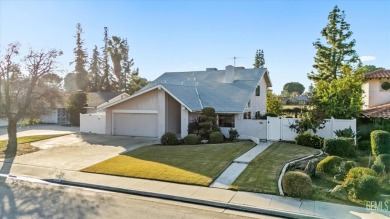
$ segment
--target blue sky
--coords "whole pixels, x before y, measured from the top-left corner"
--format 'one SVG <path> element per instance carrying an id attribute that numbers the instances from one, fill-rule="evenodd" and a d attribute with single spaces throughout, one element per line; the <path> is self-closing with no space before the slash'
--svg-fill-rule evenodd
<path id="1" fill-rule="evenodd" d="M 91 55 L 94 45 L 103 46 L 103 29 L 106 25 L 109 29 L 109 34 L 127 38 L 130 45 L 130 56 L 134 58 L 135 67 L 139 67 L 141 76 L 153 80 L 163 73 L 171 71 L 182 71 L 203 70 L 209 67 L 224 69 L 226 65 L 233 64 L 232 56 L 238 57 L 236 65 L 251 68 L 254 61 L 254 55 L 257 49 L 264 49 L 266 65 L 270 72 L 274 91 L 279 94 L 285 82 L 298 81 L 307 87 L 310 83 L 306 76 L 311 70 L 315 53 L 312 43 L 321 36 L 320 31 L 326 24 L 328 15 L 335 5 L 346 11 L 346 21 L 351 24 L 351 29 L 354 33 L 353 37 L 357 42 L 356 51 L 370 61 L 363 62 L 390 69 L 390 24 L 388 16 L 390 9 L 390 0 L 366 1 L 313 1 L 309 0 L 301 1 L 248 1 L 216 1 L 121 1 L 117 0 L 79 1 L 58 0 L 60 1 L 18 0 L 12 1 L 0 0 L 0 45 L 3 52 L 7 44 L 16 41 L 21 42 L 23 48 L 46 49 L 54 48 L 62 50 L 64 54 L 59 60 L 59 66 L 63 70 L 59 75 L 64 76 L 74 68 L 68 64 L 73 60 L 74 37 L 76 29 L 76 23 L 80 22 L 84 30 L 83 38 L 89 55 Z"/>

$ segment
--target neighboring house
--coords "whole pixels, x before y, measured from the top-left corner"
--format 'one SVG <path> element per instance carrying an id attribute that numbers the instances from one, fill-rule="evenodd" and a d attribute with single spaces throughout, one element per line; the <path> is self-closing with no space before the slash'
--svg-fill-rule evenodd
<path id="1" fill-rule="evenodd" d="M 390 118 L 390 70 L 380 69 L 382 70 L 377 70 L 366 74 L 364 83 L 362 86 L 364 91 L 363 98 L 363 110 L 362 114 L 367 117 L 378 118 L 382 117 L 383 118 Z"/>
<path id="2" fill-rule="evenodd" d="M 97 113 L 97 106 L 101 105 L 108 102 L 109 100 L 114 99 L 118 100 L 125 97 L 129 96 L 128 94 L 120 92 L 87 92 L 87 102 L 84 108 L 86 109 L 86 113 L 90 114 L 91 113 Z M 70 124 L 69 118 L 69 114 L 66 110 L 68 104 L 68 100 L 70 93 L 64 93 L 62 99 L 61 103 L 58 104 L 56 109 L 52 110 L 51 112 L 46 114 L 41 117 L 41 123 L 58 124 L 66 125 Z"/>
<path id="3" fill-rule="evenodd" d="M 303 94 L 303 95 L 296 96 L 293 98 L 294 102 L 298 103 L 298 105 L 306 105 L 308 104 L 310 100 L 308 95 Z"/>
<path id="4" fill-rule="evenodd" d="M 182 72 L 173 72 L 165 73 L 142 89 L 136 93 L 128 97 L 99 106 L 98 110 L 104 110 L 106 113 L 106 134 L 111 135 L 145 136 L 150 137 L 160 137 L 166 132 L 172 132 L 183 137 L 187 135 L 188 124 L 199 116 L 202 109 L 206 107 L 213 107 L 216 111 L 219 125 L 224 133 L 226 134 L 230 128 L 238 127 L 240 121 L 247 119 L 253 119 L 258 116 L 266 113 L 266 91 L 271 85 L 268 71 L 264 68 L 254 69 L 246 69 L 243 67 L 234 67 L 230 65 L 224 70 L 218 70 L 215 68 L 207 68 L 206 71 Z"/>

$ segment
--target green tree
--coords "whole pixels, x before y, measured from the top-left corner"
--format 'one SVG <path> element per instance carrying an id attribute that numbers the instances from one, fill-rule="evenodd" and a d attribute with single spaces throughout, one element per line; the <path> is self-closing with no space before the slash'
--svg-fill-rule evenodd
<path id="1" fill-rule="evenodd" d="M 90 59 L 89 76 L 91 83 L 90 91 L 96 92 L 101 90 L 100 86 L 101 74 L 101 69 L 100 67 L 102 63 L 102 61 L 100 57 L 100 54 L 96 45 L 93 51 L 91 61 Z"/>
<path id="2" fill-rule="evenodd" d="M 133 94 L 148 84 L 148 83 L 147 79 L 140 77 L 138 73 L 139 72 L 138 67 L 131 75 L 130 81 L 127 86 L 127 93 L 131 95 Z"/>
<path id="3" fill-rule="evenodd" d="M 273 113 L 277 115 L 279 115 L 281 114 L 283 109 L 282 106 L 282 100 L 276 95 L 271 91 L 273 90 L 268 90 L 267 93 L 267 102 L 266 100 L 267 108 L 267 113 Z"/>
<path id="4" fill-rule="evenodd" d="M 74 92 L 69 96 L 67 109 L 66 109 L 70 116 L 70 121 L 71 125 L 78 126 L 80 125 L 80 113 L 85 113 L 86 111 L 84 107 L 87 101 L 87 96 L 85 92 L 81 91 L 78 91 Z"/>
<path id="5" fill-rule="evenodd" d="M 296 93 L 299 95 L 300 95 L 304 92 L 305 88 L 301 83 L 297 82 L 288 82 L 290 83 L 286 83 L 283 87 L 283 91 L 284 90 L 291 94 L 295 92 Z"/>
<path id="6" fill-rule="evenodd" d="M 109 64 L 108 45 L 108 28 L 106 27 L 104 27 L 104 42 L 103 53 L 102 51 L 103 56 L 102 65 L 103 75 L 100 82 L 101 82 L 101 91 L 105 91 L 107 92 L 112 91 L 111 79 L 110 70 L 111 68 Z"/>
<path id="7" fill-rule="evenodd" d="M 318 39 L 313 44 L 317 51 L 314 59 L 315 63 L 313 66 L 317 71 L 317 73 L 311 72 L 307 77 L 315 82 L 322 81 L 329 82 L 340 77 L 342 74 L 341 70 L 344 65 L 350 67 L 354 64 L 360 64 L 360 60 L 354 48 L 356 41 L 354 40 L 349 41 L 352 35 L 352 31 L 350 31 L 350 25 L 345 20 L 345 13 L 336 6 L 329 14 L 328 18 L 329 22 L 321 32 L 326 41 L 325 45 Z"/>
<path id="8" fill-rule="evenodd" d="M 86 91 L 89 85 L 88 73 L 85 68 L 85 67 L 87 63 L 87 55 L 86 51 L 83 47 L 85 41 L 81 39 L 81 35 L 83 32 L 82 28 L 79 22 L 76 26 L 77 30 L 75 38 L 76 38 L 76 47 L 74 48 L 75 60 L 70 64 L 75 64 L 76 81 L 77 89 L 79 90 Z"/>
<path id="9" fill-rule="evenodd" d="M 316 108 L 323 110 L 326 118 L 333 117 L 337 119 L 348 119 L 360 116 L 360 113 L 363 105 L 362 100 L 362 96 L 363 92 L 362 88 L 362 84 L 364 80 L 364 71 L 352 71 L 350 67 L 345 66 L 342 68 L 343 76 L 330 82 L 322 81 L 318 81 L 313 91 L 312 101 Z"/>
<path id="10" fill-rule="evenodd" d="M 263 50 L 257 50 L 255 56 L 255 60 L 254 65 L 253 63 L 254 68 L 263 68 L 265 63 L 264 54 Z"/>
<path id="11" fill-rule="evenodd" d="M 68 92 L 70 92 L 77 91 L 76 78 L 76 74 L 74 73 L 69 73 L 65 76 L 64 81 L 64 89 Z"/>
<path id="12" fill-rule="evenodd" d="M 370 72 L 382 69 L 383 69 L 385 68 L 374 66 L 376 65 L 365 65 L 360 67 L 356 70 L 358 71 L 362 71 L 365 74 Z"/>

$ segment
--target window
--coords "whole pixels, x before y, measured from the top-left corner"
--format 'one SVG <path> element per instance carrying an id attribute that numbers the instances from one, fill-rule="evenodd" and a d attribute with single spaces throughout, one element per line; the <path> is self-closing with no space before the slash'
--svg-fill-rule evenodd
<path id="1" fill-rule="evenodd" d="M 233 114 L 231 115 L 219 115 L 219 127 L 235 127 L 235 119 Z"/>
<path id="2" fill-rule="evenodd" d="M 250 100 L 247 104 L 246 108 L 250 108 L 251 106 L 251 102 Z"/>
<path id="3" fill-rule="evenodd" d="M 243 118 L 246 119 L 251 119 L 251 112 L 246 112 L 243 114 Z"/>
<path id="4" fill-rule="evenodd" d="M 260 111 L 256 111 L 255 114 L 255 119 L 260 119 L 261 118 L 261 114 Z"/>
<path id="5" fill-rule="evenodd" d="M 255 95 L 256 96 L 260 96 L 260 88 L 259 84 L 256 88 Z"/>

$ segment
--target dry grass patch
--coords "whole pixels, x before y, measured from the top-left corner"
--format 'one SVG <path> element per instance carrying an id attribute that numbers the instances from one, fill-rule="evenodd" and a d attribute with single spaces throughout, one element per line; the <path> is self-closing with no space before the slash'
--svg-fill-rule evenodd
<path id="1" fill-rule="evenodd" d="M 166 146 L 156 145 L 146 146 L 112 158 L 84 169 L 81 171 L 96 173 L 132 177 L 174 182 L 206 186 L 210 185 L 232 162 L 236 158 L 250 149 L 254 144 L 248 141 L 243 142 L 216 144 L 194 145 Z"/>
<path id="2" fill-rule="evenodd" d="M 62 136 L 65 134 L 60 134 L 58 135 L 43 135 L 29 136 L 19 137 L 18 140 L 18 145 L 17 154 L 18 156 L 34 152 L 41 150 L 40 149 L 31 145 L 30 143 L 34 142 L 48 139 Z M 4 158 L 5 157 L 4 150 L 6 149 L 8 141 L 6 140 L 1 140 L 0 143 L 0 158 Z"/>

